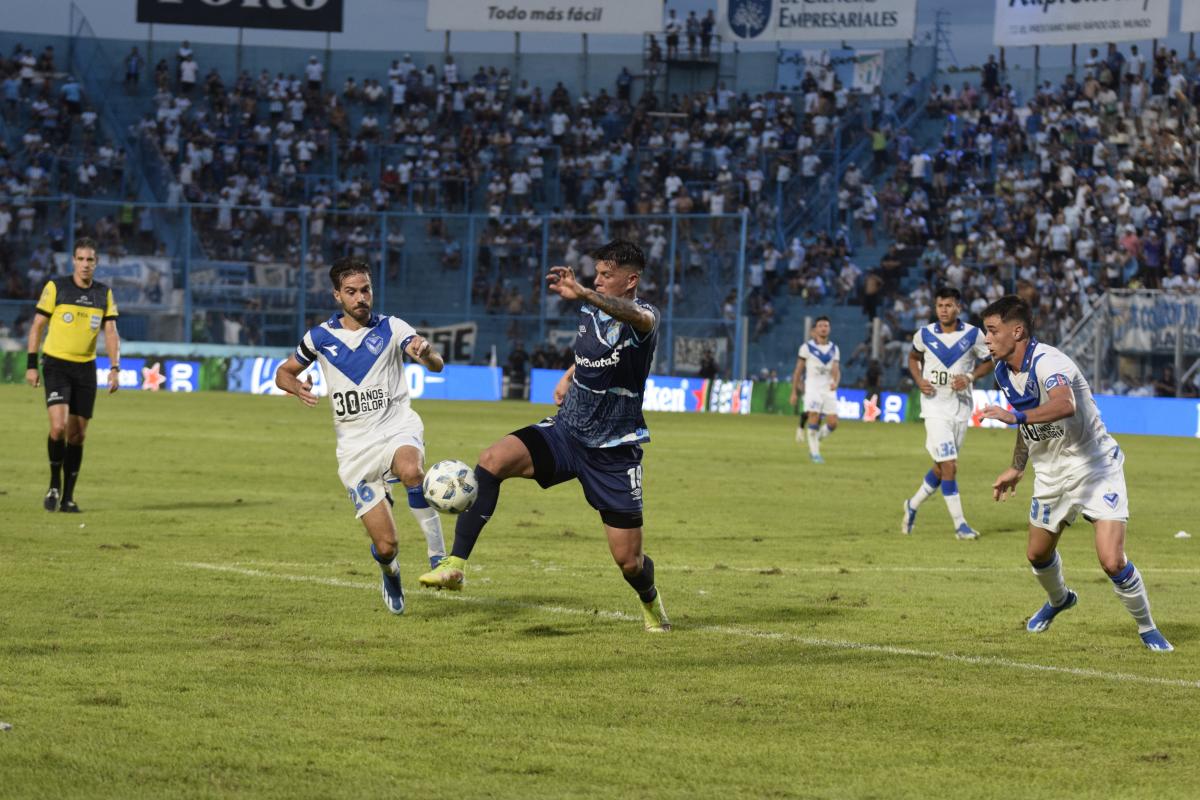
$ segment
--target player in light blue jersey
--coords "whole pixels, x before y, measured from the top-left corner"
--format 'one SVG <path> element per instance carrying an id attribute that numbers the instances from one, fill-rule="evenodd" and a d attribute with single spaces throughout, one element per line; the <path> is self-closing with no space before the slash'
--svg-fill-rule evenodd
<path id="1" fill-rule="evenodd" d="M 1095 548 L 1103 571 L 1107 574 L 1120 601 L 1135 620 L 1141 640 L 1151 651 L 1168 652 L 1175 649 L 1157 628 L 1152 617 L 1147 591 L 1137 568 L 1128 560 L 1124 549 L 1129 511 L 1121 448 L 1107 431 L 1089 386 L 1076 364 L 1058 349 L 1038 342 L 1033 336 L 1032 312 L 1027 302 L 1011 294 L 989 305 L 983 312 L 987 343 L 996 362 L 996 380 L 1012 410 L 993 405 L 984 410 L 984 416 L 1018 426 L 1012 464 L 993 483 L 994 498 L 1000 502 L 1013 494 L 1029 463 L 1035 470 L 1033 494 L 1029 512 L 1027 556 L 1036 578 L 1049 599 L 1025 624 L 1028 631 L 1036 634 L 1047 630 L 1057 615 L 1075 606 L 1079 598 L 1066 584 L 1057 545 L 1064 530 L 1080 515 L 1093 525 Z"/>
<path id="2" fill-rule="evenodd" d="M 908 361 L 909 371 L 921 392 L 921 416 L 926 426 L 926 449 L 934 463 L 915 494 L 904 503 L 901 531 L 906 535 L 912 532 L 920 505 L 940 488 L 959 540 L 978 539 L 978 533 L 966 522 L 957 483 L 957 460 L 973 410 L 971 387 L 975 381 L 992 371 L 993 367 L 982 333 L 978 328 L 960 321 L 961 293 L 953 287 L 942 287 L 935 293 L 935 311 L 937 321 L 923 327 L 915 333 Z"/>

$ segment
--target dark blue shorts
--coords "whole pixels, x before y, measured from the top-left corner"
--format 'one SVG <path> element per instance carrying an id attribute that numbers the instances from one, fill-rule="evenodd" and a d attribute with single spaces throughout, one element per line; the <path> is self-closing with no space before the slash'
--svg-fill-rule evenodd
<path id="1" fill-rule="evenodd" d="M 623 512 L 640 518 L 643 505 L 642 488 L 642 448 L 635 444 L 603 448 L 586 447 L 571 436 L 562 426 L 556 425 L 553 417 L 514 432 L 530 452 L 534 468 L 534 478 L 544 489 L 577 478 L 588 502 L 595 509 L 602 512 Z M 640 527 L 640 522 L 626 527 Z"/>

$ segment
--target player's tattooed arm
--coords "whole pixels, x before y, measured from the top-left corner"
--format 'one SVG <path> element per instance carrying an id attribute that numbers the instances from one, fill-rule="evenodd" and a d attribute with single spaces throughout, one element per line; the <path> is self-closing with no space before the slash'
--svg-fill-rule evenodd
<path id="1" fill-rule="evenodd" d="M 640 333 L 646 333 L 653 329 L 655 322 L 654 314 L 630 299 L 605 295 L 599 293 L 592 289 L 582 288 L 581 295 L 584 301 L 594 306 L 608 314 L 615 319 L 628 323 Z"/>
<path id="2" fill-rule="evenodd" d="M 1011 465 L 1013 469 L 1019 472 L 1024 472 L 1029 458 L 1028 445 L 1020 428 L 1018 428 L 1014 448 Z"/>

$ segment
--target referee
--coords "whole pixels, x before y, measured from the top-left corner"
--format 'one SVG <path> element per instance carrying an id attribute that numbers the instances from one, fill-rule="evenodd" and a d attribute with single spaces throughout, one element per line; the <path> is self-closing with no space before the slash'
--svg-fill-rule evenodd
<path id="1" fill-rule="evenodd" d="M 93 280 L 97 259 L 97 243 L 88 237 L 76 240 L 73 252 L 73 275 L 50 278 L 41 293 L 28 337 L 26 382 L 35 387 L 39 386 L 38 352 L 44 330 L 48 328 L 43 350 L 42 368 L 49 421 L 48 451 L 51 475 L 50 487 L 43 500 L 46 511 L 79 512 L 73 493 L 81 463 L 86 430 L 93 411 L 97 391 L 96 348 L 99 331 L 103 329 L 107 354 L 112 365 L 107 377 L 109 393 L 117 391 L 119 371 L 119 338 L 116 326 L 118 311 L 109 287 Z"/>

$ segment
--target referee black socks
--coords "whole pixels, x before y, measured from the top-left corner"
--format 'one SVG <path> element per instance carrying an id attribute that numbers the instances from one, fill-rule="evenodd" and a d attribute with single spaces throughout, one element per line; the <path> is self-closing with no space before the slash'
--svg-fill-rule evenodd
<path id="1" fill-rule="evenodd" d="M 62 502 L 73 501 L 73 492 L 82 461 L 83 444 L 75 445 L 66 442 L 65 449 L 65 455 L 63 463 L 64 471 L 64 486 L 62 496 Z"/>
<path id="2" fill-rule="evenodd" d="M 61 489 L 61 474 L 67 445 L 65 439 L 56 440 L 48 437 L 48 452 L 50 467 L 50 489 Z"/>

